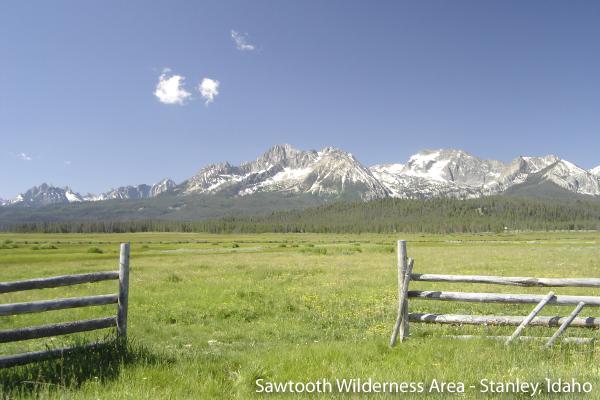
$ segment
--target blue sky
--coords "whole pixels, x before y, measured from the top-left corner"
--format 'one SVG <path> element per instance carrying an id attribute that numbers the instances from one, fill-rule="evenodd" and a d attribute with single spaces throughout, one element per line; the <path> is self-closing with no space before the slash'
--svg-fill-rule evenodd
<path id="1" fill-rule="evenodd" d="M 507 161 L 521 154 L 536 155 L 555 153 L 588 169 L 600 164 L 600 2 L 494 1 L 168 1 L 0 1 L 0 197 L 9 198 L 40 182 L 68 185 L 81 192 L 98 192 L 120 185 L 155 182 L 167 175 L 181 182 L 207 163 L 226 160 L 234 163 L 255 158 L 274 143 L 289 143 L 304 150 L 332 145 L 353 152 L 363 163 L 402 162 L 420 149 L 450 147 L 463 149 L 482 157 Z M 159 99 L 155 94 L 161 74 L 166 83 Z M 232 29 L 240 34 L 241 43 L 232 39 Z M 204 95 L 197 88 L 205 78 Z"/>

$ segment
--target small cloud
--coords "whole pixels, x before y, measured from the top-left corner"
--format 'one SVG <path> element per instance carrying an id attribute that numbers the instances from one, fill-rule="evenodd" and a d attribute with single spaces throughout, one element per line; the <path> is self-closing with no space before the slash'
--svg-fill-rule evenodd
<path id="1" fill-rule="evenodd" d="M 235 44 L 237 49 L 241 51 L 252 51 L 256 49 L 255 45 L 252 44 L 248 42 L 248 34 L 246 33 L 241 33 L 234 30 L 231 30 L 231 37 Z"/>
<path id="2" fill-rule="evenodd" d="M 171 70 L 168 68 L 164 68 L 159 78 L 159 81 L 156 87 L 154 94 L 159 100 L 161 103 L 168 104 L 177 104 L 181 105 L 192 95 L 181 86 L 183 86 L 184 76 L 176 75 L 169 76 Z"/>
<path id="3" fill-rule="evenodd" d="M 33 158 L 29 155 L 23 152 L 20 153 L 16 155 L 20 160 L 25 161 L 31 161 L 32 159 Z"/>
<path id="4" fill-rule="evenodd" d="M 64 165 L 67 166 L 71 166 L 72 162 L 68 160 L 66 161 L 64 161 Z"/>
<path id="5" fill-rule="evenodd" d="M 204 78 L 198 87 L 198 89 L 202 97 L 206 100 L 205 103 L 207 105 L 212 102 L 213 102 L 215 97 L 219 94 L 218 87 L 219 89 L 220 81 L 208 78 Z"/>

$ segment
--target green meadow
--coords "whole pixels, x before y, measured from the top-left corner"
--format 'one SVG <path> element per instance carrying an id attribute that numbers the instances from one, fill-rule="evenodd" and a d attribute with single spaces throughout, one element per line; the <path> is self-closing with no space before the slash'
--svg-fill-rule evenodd
<path id="1" fill-rule="evenodd" d="M 396 313 L 397 283 L 395 240 L 407 239 L 409 256 L 415 259 L 414 272 L 551 277 L 600 277 L 600 232 L 535 233 L 470 235 L 357 235 L 291 234 L 227 235 L 169 233 L 101 234 L 0 234 L 0 281 L 118 269 L 119 242 L 131 241 L 129 343 L 125 349 L 114 345 L 114 331 L 107 330 L 0 345 L 2 355 L 102 340 L 108 343 L 106 347 L 53 360 L 0 371 L 0 390 L 3 398 L 118 399 L 237 399 L 274 397 L 257 391 L 257 382 L 301 382 L 357 378 L 385 382 L 451 382 L 463 382 L 478 389 L 465 388 L 465 394 L 371 394 L 368 398 L 530 398 L 530 394 L 479 394 L 479 380 L 545 382 L 545 378 L 592 383 L 594 390 L 590 395 L 540 393 L 534 398 L 600 398 L 600 358 L 594 345 L 559 345 L 544 351 L 542 342 L 518 342 L 509 347 L 484 336 L 510 334 L 514 328 L 410 324 L 411 339 L 391 349 L 388 344 Z M 0 317 L 0 330 L 111 315 L 117 313 L 114 305 Z M 526 315 L 534 305 L 507 305 L 410 300 L 410 312 L 505 315 Z M 7 303 L 117 292 L 116 281 L 0 295 L 1 303 Z M 486 285 L 413 282 L 410 289 L 545 294 L 549 289 Z M 328 393 L 320 395 L 304 393 L 274 396 L 284 398 L 363 398 L 361 394 Z M 600 289 L 556 288 L 555 293 L 600 295 Z M 523 334 L 530 336 L 550 336 L 555 328 L 530 327 Z M 568 315 L 572 307 L 546 307 L 541 315 Z M 596 330 L 572 328 L 565 335 L 598 337 Z M 464 342 L 445 335 L 474 334 L 483 338 Z M 600 316 L 599 310 L 585 307 L 582 316 Z"/>

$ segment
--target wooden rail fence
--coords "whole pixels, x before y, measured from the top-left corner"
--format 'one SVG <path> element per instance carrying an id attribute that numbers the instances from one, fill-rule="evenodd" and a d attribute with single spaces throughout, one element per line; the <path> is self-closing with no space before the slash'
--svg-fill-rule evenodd
<path id="1" fill-rule="evenodd" d="M 600 296 L 582 296 L 560 295 L 550 292 L 546 295 L 433 291 L 409 291 L 409 284 L 414 281 L 431 282 L 471 283 L 503 285 L 526 287 L 577 287 L 600 288 L 600 278 L 545 278 L 459 275 L 421 274 L 413 273 L 414 260 L 407 257 L 406 241 L 400 240 L 398 244 L 398 311 L 389 346 L 395 346 L 399 335 L 401 342 L 409 337 L 409 322 L 466 325 L 477 325 L 518 326 L 511 336 L 488 336 L 488 338 L 503 340 L 507 345 L 516 340 L 546 340 L 546 347 L 551 347 L 569 327 L 600 328 L 600 319 L 591 317 L 585 318 L 577 317 L 584 307 L 600 307 Z M 409 298 L 432 300 L 489 303 L 537 304 L 528 316 L 499 316 L 409 313 L 408 308 Z M 557 316 L 553 317 L 537 316 L 547 304 L 565 306 L 576 306 L 568 317 Z M 548 338 L 520 336 L 524 329 L 529 326 L 559 327 L 553 336 Z M 562 342 L 590 343 L 593 338 L 562 338 Z M 461 339 L 470 339 L 477 336 L 463 335 L 454 337 Z"/>
<path id="2" fill-rule="evenodd" d="M 0 304 L 0 316 L 5 316 L 29 313 L 35 313 L 55 310 L 112 304 L 118 304 L 116 316 L 54 324 L 5 330 L 0 330 L 0 343 L 13 342 L 116 327 L 118 340 L 127 341 L 127 321 L 129 282 L 129 263 L 130 247 L 129 243 L 121 243 L 120 248 L 119 271 L 100 272 L 32 279 L 12 282 L 0 282 L 0 294 L 12 292 L 39 289 L 51 288 L 118 279 L 119 283 L 119 289 L 117 294 L 100 295 L 6 304 Z M 62 355 L 77 349 L 74 347 L 63 348 L 32 352 L 0 357 L 0 368 L 21 365 Z M 94 347 L 99 344 L 91 344 L 85 347 Z"/>

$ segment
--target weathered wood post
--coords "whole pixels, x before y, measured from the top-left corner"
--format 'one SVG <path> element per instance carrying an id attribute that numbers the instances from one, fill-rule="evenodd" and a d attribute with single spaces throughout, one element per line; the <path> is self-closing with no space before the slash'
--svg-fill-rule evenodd
<path id="1" fill-rule="evenodd" d="M 405 313 L 404 299 L 402 293 L 407 267 L 407 255 L 406 240 L 399 240 L 397 243 L 397 257 L 398 285 L 398 312 L 396 321 L 390 342 L 390 346 L 394 346 L 396 343 L 398 334 L 401 330 L 401 325 L 403 328 L 403 334 L 407 332 L 408 324 L 408 318 L 404 319 Z"/>
<path id="2" fill-rule="evenodd" d="M 400 341 L 402 342 L 409 337 L 409 323 L 408 300 L 408 290 L 411 278 L 411 274 L 413 269 L 414 264 L 414 260 L 412 258 L 408 258 L 407 267 L 404 274 L 404 279 L 403 284 L 400 295 L 400 303 L 402 303 L 402 320 L 400 326 Z"/>
<path id="3" fill-rule="evenodd" d="M 584 302 L 579 302 L 575 309 L 572 312 L 565 320 L 554 334 L 548 341 L 544 347 L 548 348 L 552 347 L 556 341 L 569 326 L 581 311 L 585 304 Z"/>
<path id="4" fill-rule="evenodd" d="M 550 291 L 536 306 L 532 311 L 523 321 L 516 329 L 512 335 L 506 340 L 505 344 L 509 345 L 517 338 L 518 338 L 521 333 L 525 328 L 537 315 L 543 308 L 554 296 L 554 292 Z"/>
<path id="5" fill-rule="evenodd" d="M 118 309 L 117 318 L 117 335 L 120 340 L 125 341 L 127 340 L 127 325 L 128 303 L 129 281 L 129 269 L 130 247 L 130 243 L 123 243 L 120 245 L 119 278 Z"/>

